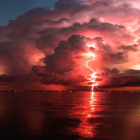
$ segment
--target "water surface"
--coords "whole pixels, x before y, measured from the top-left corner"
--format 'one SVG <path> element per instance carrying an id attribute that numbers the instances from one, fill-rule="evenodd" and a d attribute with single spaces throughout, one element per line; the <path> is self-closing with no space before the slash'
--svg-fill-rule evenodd
<path id="1" fill-rule="evenodd" d="M 140 140 L 140 93 L 120 92 L 35 92 L 19 93 L 21 92 L 13 93 L 4 92 L 0 94 L 0 133 L 1 137 L 5 137 L 5 139 L 11 136 L 11 138 L 27 140 L 63 140 L 101 140 Z"/>

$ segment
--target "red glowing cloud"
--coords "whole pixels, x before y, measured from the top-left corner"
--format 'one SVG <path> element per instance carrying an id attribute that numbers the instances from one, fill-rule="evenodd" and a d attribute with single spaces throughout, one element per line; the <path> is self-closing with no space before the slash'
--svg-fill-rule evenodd
<path id="1" fill-rule="evenodd" d="M 92 0 L 60 0 L 56 2 L 54 10 L 50 10 L 40 7 L 32 9 L 23 15 L 19 16 L 16 20 L 9 21 L 9 24 L 5 27 L 0 27 L 0 84 L 3 85 L 11 84 L 11 82 L 25 84 L 27 80 L 31 83 L 36 82 L 45 85 L 63 85 L 67 86 L 74 85 L 82 85 L 115 86 L 139 86 L 140 77 L 139 72 L 140 68 L 138 59 L 140 55 L 140 37 L 139 39 L 140 31 L 140 17 L 139 19 L 140 9 L 137 5 L 140 3 L 138 0 L 130 1 L 132 0 L 120 0 L 116 1 L 112 0 L 102 0 L 98 1 Z M 17 77 L 22 77 L 20 81 Z M 135 80 L 131 79 L 135 78 Z"/>

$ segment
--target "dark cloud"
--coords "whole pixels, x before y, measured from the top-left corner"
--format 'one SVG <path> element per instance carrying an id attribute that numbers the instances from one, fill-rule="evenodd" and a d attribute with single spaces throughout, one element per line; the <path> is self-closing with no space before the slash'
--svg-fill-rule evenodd
<path id="1" fill-rule="evenodd" d="M 83 36 L 78 35 L 74 35 L 70 37 L 69 37 L 67 41 L 61 41 L 58 46 L 54 50 L 54 54 L 47 56 L 46 57 L 44 60 L 44 61 L 46 65 L 46 69 L 47 71 L 51 71 L 59 74 L 71 71 L 73 70 L 73 67 L 71 65 L 67 65 L 70 63 L 74 64 L 75 63 L 75 59 L 78 59 L 77 55 L 78 56 L 82 55 L 80 54 L 86 51 L 85 48 L 86 42 L 86 38 Z"/>
<path id="2" fill-rule="evenodd" d="M 38 82 L 38 78 L 32 73 L 29 73 L 25 75 L 5 75 L 7 74 L 0 75 L 0 85 L 11 84 L 16 84 L 14 83 L 19 84 L 29 84 L 33 83 Z"/>
<path id="3" fill-rule="evenodd" d="M 126 75 L 127 74 L 140 75 L 140 70 L 128 69 L 129 70 L 125 70 Z"/>
<path id="4" fill-rule="evenodd" d="M 52 12 L 50 10 L 42 7 L 38 7 L 33 9 L 32 9 L 28 11 L 23 15 L 18 16 L 16 20 L 10 20 L 8 26 L 16 26 L 20 24 L 26 24 L 35 19 L 35 18 L 39 18 L 37 17 L 42 16 L 49 13 L 50 12 Z"/>
<path id="5" fill-rule="evenodd" d="M 106 86 L 140 86 L 140 70 L 128 69 L 126 70 L 122 73 L 118 72 L 120 71 L 115 68 L 111 70 L 111 69 L 106 68 L 102 68 L 98 78 L 101 77 L 102 77 L 99 82 L 101 82 L 100 86 L 101 85 Z"/>
<path id="6" fill-rule="evenodd" d="M 107 68 L 99 68 L 101 69 L 101 73 L 97 75 L 102 76 L 111 76 L 109 75 L 113 76 L 118 75 L 120 71 L 116 68 L 111 69 Z"/>
<path id="7" fill-rule="evenodd" d="M 85 5 L 84 2 L 84 0 L 60 0 L 56 2 L 55 5 L 55 10 L 71 9 L 73 9 L 84 8 L 88 6 L 89 5 Z"/>
<path id="8" fill-rule="evenodd" d="M 134 52 L 138 51 L 139 47 L 139 44 L 135 44 L 133 45 L 125 46 L 121 46 L 120 49 L 126 52 L 131 51 L 136 51 Z"/>
<path id="9" fill-rule="evenodd" d="M 140 84 L 140 76 L 138 75 L 123 75 L 125 76 L 111 77 L 107 83 L 109 86 L 140 86 L 139 82 Z"/>
<path id="10" fill-rule="evenodd" d="M 120 52 L 116 53 L 113 53 L 105 55 L 102 55 L 102 61 L 105 62 L 109 64 L 113 63 L 117 64 L 127 62 L 128 61 L 127 58 L 127 54 L 125 53 Z"/>
<path id="11" fill-rule="evenodd" d="M 51 84 L 62 85 L 68 86 L 73 85 L 77 85 L 81 83 L 81 82 L 85 82 L 86 81 L 85 77 L 80 75 L 78 76 L 72 76 L 68 74 L 67 76 L 67 74 L 63 75 L 60 75 L 53 72 L 45 71 L 47 70 L 43 67 L 39 66 L 34 66 L 32 69 L 33 72 L 39 77 L 40 77 L 40 81 L 42 84 L 51 85 Z"/>

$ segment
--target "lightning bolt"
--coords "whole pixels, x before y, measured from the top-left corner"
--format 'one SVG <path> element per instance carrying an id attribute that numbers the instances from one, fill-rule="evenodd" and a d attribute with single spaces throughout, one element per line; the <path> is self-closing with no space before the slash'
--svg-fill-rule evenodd
<path id="1" fill-rule="evenodd" d="M 89 52 L 84 54 L 84 55 L 93 57 L 93 58 L 84 62 L 80 63 L 76 63 L 74 64 L 70 63 L 67 65 L 81 65 L 77 67 L 76 67 L 74 71 L 73 70 L 73 75 L 75 71 L 80 67 L 84 65 L 94 73 L 90 74 L 90 78 L 87 78 L 89 82 L 90 80 L 90 83 L 93 83 L 91 87 L 92 87 L 91 90 L 92 91 L 93 91 L 95 86 L 96 86 L 96 76 L 97 78 L 96 73 L 88 64 L 88 63 L 95 60 L 95 54 L 92 52 L 91 52 L 89 48 L 92 47 L 94 48 L 95 46 L 95 44 L 89 45 L 87 43 L 88 49 Z"/>
<path id="2" fill-rule="evenodd" d="M 93 91 L 93 90 L 96 85 L 96 80 L 95 82 L 97 75 L 96 77 L 96 72 L 87 64 L 91 61 L 94 61 L 95 59 L 95 55 L 92 53 L 89 54 L 94 57 L 92 58 L 94 59 L 91 59 L 87 61 L 86 62 L 86 67 L 90 69 L 90 70 L 94 73 L 90 74 L 90 78 L 87 79 L 92 83 L 93 83 L 92 86 L 91 91 Z"/>

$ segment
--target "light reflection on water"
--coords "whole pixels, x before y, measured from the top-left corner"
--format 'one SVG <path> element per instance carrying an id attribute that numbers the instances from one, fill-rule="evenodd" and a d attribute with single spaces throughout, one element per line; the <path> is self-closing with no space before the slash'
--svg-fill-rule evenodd
<path id="1" fill-rule="evenodd" d="M 94 114 L 95 104 L 95 100 L 97 100 L 94 96 L 95 93 L 94 92 L 90 92 L 92 93 L 87 95 L 90 97 L 83 98 L 83 104 L 80 104 L 80 108 L 83 108 L 79 110 L 81 111 L 79 111 L 74 114 L 79 113 L 78 115 L 81 117 L 79 117 L 80 121 L 80 125 L 79 123 L 78 127 L 76 127 L 75 131 L 77 131 L 80 136 L 84 138 L 93 138 L 95 134 L 95 130 L 96 126 L 95 126 L 89 122 L 89 119 L 93 117 L 94 117 L 94 116 L 93 112 Z"/>
<path id="2" fill-rule="evenodd" d="M 10 135 L 16 138 L 30 140 L 36 140 L 45 139 L 49 140 L 54 139 L 61 139 L 68 140 L 66 139 L 75 140 L 89 139 L 98 140 L 140 140 L 140 93 L 115 92 L 117 93 L 97 92 L 52 92 L 44 93 L 42 92 L 38 93 L 34 93 L 0 93 L 0 135 L 5 137 Z"/>

